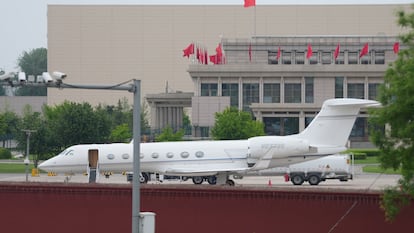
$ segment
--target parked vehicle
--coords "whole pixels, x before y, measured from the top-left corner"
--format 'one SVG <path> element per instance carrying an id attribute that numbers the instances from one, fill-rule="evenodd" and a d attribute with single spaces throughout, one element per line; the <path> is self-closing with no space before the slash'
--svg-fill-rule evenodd
<path id="1" fill-rule="evenodd" d="M 317 159 L 309 161 L 293 164 L 287 167 L 279 167 L 241 174 L 238 178 L 242 178 L 244 176 L 285 176 L 285 181 L 291 181 L 295 185 L 301 185 L 305 182 L 307 182 L 311 185 L 318 185 L 321 181 L 325 181 L 328 179 L 338 179 L 341 181 L 347 181 L 353 178 L 353 158 L 352 154 L 336 154 L 327 156 Z"/>

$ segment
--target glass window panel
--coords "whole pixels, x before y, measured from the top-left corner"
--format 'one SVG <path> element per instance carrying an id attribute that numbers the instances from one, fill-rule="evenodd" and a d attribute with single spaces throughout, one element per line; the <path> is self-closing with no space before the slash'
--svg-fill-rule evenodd
<path id="1" fill-rule="evenodd" d="M 343 90 L 344 88 L 344 77 L 335 77 L 335 98 L 343 98 L 344 96 Z"/>
<path id="2" fill-rule="evenodd" d="M 313 103 L 314 101 L 314 78 L 312 77 L 305 77 L 305 103 Z"/>
<path id="3" fill-rule="evenodd" d="M 285 103 L 301 103 L 301 85 L 300 83 L 296 84 L 286 83 L 285 86 L 284 95 L 285 99 Z"/>
<path id="4" fill-rule="evenodd" d="M 259 84 L 257 83 L 244 83 L 243 86 L 243 110 L 246 111 L 250 111 L 250 107 L 249 107 L 251 103 L 259 103 Z"/>
<path id="5" fill-rule="evenodd" d="M 216 83 L 202 83 L 201 86 L 201 96 L 217 96 L 217 92 L 218 84 Z"/>
<path id="6" fill-rule="evenodd" d="M 239 101 L 239 85 L 236 83 L 228 83 L 230 84 L 223 83 L 222 86 L 222 96 L 230 96 L 230 104 L 231 106 L 238 107 Z"/>
<path id="7" fill-rule="evenodd" d="M 356 83 L 358 84 L 350 83 L 348 84 L 348 88 L 347 97 L 350 98 L 355 98 L 364 99 L 364 84 L 360 83 L 362 84 Z"/>
<path id="8" fill-rule="evenodd" d="M 280 84 L 278 83 L 265 83 L 263 86 L 263 103 L 280 103 Z"/>

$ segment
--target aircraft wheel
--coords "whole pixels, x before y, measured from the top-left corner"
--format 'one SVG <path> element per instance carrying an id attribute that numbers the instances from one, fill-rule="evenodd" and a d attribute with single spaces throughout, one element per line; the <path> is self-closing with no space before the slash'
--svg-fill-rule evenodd
<path id="1" fill-rule="evenodd" d="M 231 186 L 235 186 L 235 182 L 233 180 L 229 179 L 226 181 L 227 186 L 228 185 Z"/>
<path id="2" fill-rule="evenodd" d="M 208 183 L 211 185 L 215 185 L 217 180 L 216 176 L 209 176 L 207 179 Z"/>
<path id="3" fill-rule="evenodd" d="M 140 173 L 140 175 L 139 179 L 140 183 L 147 183 L 149 179 L 149 177 L 147 173 Z"/>
<path id="4" fill-rule="evenodd" d="M 291 173 L 291 182 L 295 185 L 302 185 L 304 181 L 304 179 L 303 175 L 299 174 L 294 174 L 292 175 Z"/>
<path id="5" fill-rule="evenodd" d="M 203 177 L 199 176 L 196 176 L 192 177 L 192 179 L 193 183 L 198 185 L 203 183 L 204 179 Z"/>
<path id="6" fill-rule="evenodd" d="M 310 185 L 318 185 L 320 182 L 321 181 L 319 176 L 315 174 L 314 175 L 310 175 L 308 178 L 308 181 Z"/>

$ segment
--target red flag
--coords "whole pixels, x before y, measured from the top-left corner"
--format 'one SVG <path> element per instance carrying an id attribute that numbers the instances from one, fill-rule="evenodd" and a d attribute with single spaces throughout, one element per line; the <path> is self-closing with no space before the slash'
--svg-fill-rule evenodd
<path id="1" fill-rule="evenodd" d="M 216 52 L 218 55 L 222 55 L 223 54 L 222 51 L 221 44 L 220 42 L 216 48 Z"/>
<path id="2" fill-rule="evenodd" d="M 194 54 L 194 44 L 192 43 L 186 47 L 183 51 L 184 52 L 183 56 L 187 57 L 188 59 L 191 54 Z"/>
<path id="3" fill-rule="evenodd" d="M 395 42 L 393 48 L 394 53 L 397 54 L 398 54 L 399 50 L 399 46 L 400 46 L 399 42 Z"/>
<path id="4" fill-rule="evenodd" d="M 255 0 L 244 0 L 244 6 L 245 8 L 253 6 L 257 5 L 256 4 Z"/>
<path id="5" fill-rule="evenodd" d="M 276 58 L 277 62 L 281 56 L 281 50 L 279 46 Z"/>
<path id="6" fill-rule="evenodd" d="M 196 50 L 196 57 L 199 62 L 201 61 L 201 50 L 202 49 L 198 48 Z"/>
<path id="7" fill-rule="evenodd" d="M 251 44 L 249 44 L 248 52 L 249 56 L 249 60 L 251 63 L 252 55 L 252 51 Z"/>
<path id="8" fill-rule="evenodd" d="M 204 64 L 206 64 L 207 66 L 208 62 L 208 57 L 207 50 L 205 50 L 204 55 Z"/>
<path id="9" fill-rule="evenodd" d="M 339 42 L 334 52 L 334 60 L 336 60 L 340 52 L 340 45 Z"/>
<path id="10" fill-rule="evenodd" d="M 360 58 L 365 55 L 368 54 L 369 49 L 368 44 L 367 42 L 362 49 L 359 56 Z"/>
<path id="11" fill-rule="evenodd" d="M 217 54 L 215 55 L 213 55 L 209 56 L 210 62 L 212 62 L 214 64 L 218 64 Z"/>
<path id="12" fill-rule="evenodd" d="M 307 59 L 311 58 L 313 53 L 312 49 L 311 44 L 308 44 L 307 53 L 306 57 Z"/>

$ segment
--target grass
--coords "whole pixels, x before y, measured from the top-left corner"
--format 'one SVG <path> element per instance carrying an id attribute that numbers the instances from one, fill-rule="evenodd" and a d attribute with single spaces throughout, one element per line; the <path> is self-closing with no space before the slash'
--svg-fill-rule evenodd
<path id="1" fill-rule="evenodd" d="M 396 170 L 392 169 L 393 168 L 385 169 L 382 168 L 378 165 L 367 165 L 363 167 L 363 172 L 371 173 L 375 173 L 392 174 L 401 174 L 401 170 L 400 169 Z"/>
<path id="2" fill-rule="evenodd" d="M 25 173 L 26 165 L 22 163 L 1 163 L 1 160 L 0 163 L 0 173 Z M 29 172 L 31 172 L 31 169 L 34 168 L 33 164 L 30 164 L 29 167 Z"/>
<path id="3" fill-rule="evenodd" d="M 355 164 L 378 164 L 379 162 L 378 157 L 376 156 L 370 156 L 365 159 L 362 159 L 354 160 Z"/>

